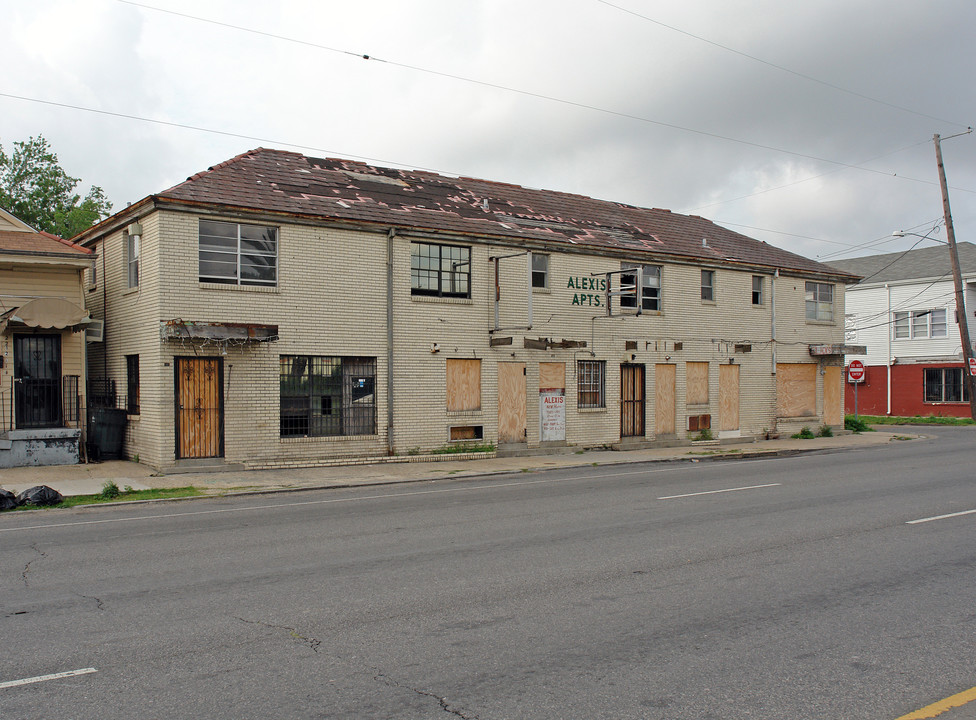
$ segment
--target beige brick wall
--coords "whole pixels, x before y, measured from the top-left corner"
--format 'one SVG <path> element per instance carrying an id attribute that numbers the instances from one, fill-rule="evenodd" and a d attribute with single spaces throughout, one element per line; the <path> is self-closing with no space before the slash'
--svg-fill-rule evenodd
<path id="1" fill-rule="evenodd" d="M 268 222 L 279 228 L 279 284 L 273 289 L 199 283 L 198 278 L 198 215 L 159 210 L 141 219 L 144 228 L 139 289 L 126 289 L 122 233 L 116 233 L 98 245 L 107 268 L 88 298 L 96 313 L 104 291 L 111 307 L 102 357 L 93 360 L 92 376 L 100 375 L 100 362 L 124 389 L 125 354 L 140 354 L 141 414 L 129 424 L 126 452 L 159 467 L 175 461 L 174 359 L 179 356 L 223 357 L 225 410 L 224 453 L 226 460 L 261 467 L 313 464 L 343 457 L 386 454 L 389 441 L 398 455 L 446 446 L 452 425 L 482 425 L 486 443 L 498 440 L 498 362 L 520 362 L 526 365 L 526 426 L 528 446 L 539 445 L 539 362 L 563 362 L 566 367 L 566 443 L 596 447 L 620 440 L 620 363 L 646 364 L 646 435 L 654 436 L 654 364 L 675 363 L 677 437 L 686 438 L 687 414 L 711 413 L 716 428 L 719 411 L 719 365 L 733 359 L 740 367 L 740 427 L 742 434 L 758 434 L 777 425 L 769 276 L 764 306 L 751 306 L 751 272 L 716 267 L 715 302 L 700 300 L 700 266 L 665 264 L 662 274 L 662 311 L 607 318 L 601 291 L 583 288 L 594 274 L 620 270 L 620 260 L 593 254 L 550 252 L 549 289 L 532 291 L 532 328 L 527 328 L 528 275 L 525 256 L 501 261 L 498 337 L 512 337 L 512 345 L 489 347 L 494 321 L 494 272 L 489 257 L 519 250 L 443 238 L 435 242 L 472 247 L 471 299 L 444 299 L 410 295 L 410 235 L 398 236 L 393 241 L 394 434 L 388 439 L 387 410 L 386 233 Z M 376 357 L 377 434 L 363 437 L 279 438 L 279 358 L 282 354 Z M 810 324 L 804 318 L 804 279 L 776 278 L 777 362 L 811 362 L 808 344 L 843 342 L 843 286 L 835 285 L 835 324 Z M 159 322 L 177 319 L 186 321 L 275 324 L 279 329 L 278 341 L 223 348 L 217 344 L 159 339 Z M 480 358 L 482 399 L 480 410 L 447 413 L 445 379 L 447 358 Z M 606 360 L 606 409 L 577 409 L 577 360 Z M 685 406 L 685 363 L 708 362 L 708 405 Z M 523 338 L 586 342 L 586 348 L 527 350 Z M 734 352 L 735 344 L 751 345 L 751 352 Z"/>

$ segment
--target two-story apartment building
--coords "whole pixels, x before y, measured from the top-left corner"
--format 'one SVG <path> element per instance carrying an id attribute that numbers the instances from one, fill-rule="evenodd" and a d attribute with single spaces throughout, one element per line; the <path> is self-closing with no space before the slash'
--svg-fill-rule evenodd
<path id="1" fill-rule="evenodd" d="M 903 416 L 927 415 L 968 417 L 970 413 L 960 337 L 956 314 L 955 291 L 948 248 L 942 246 L 835 261 L 829 264 L 840 270 L 862 276 L 863 280 L 847 288 L 848 341 L 867 346 L 864 381 L 858 385 L 857 399 L 858 413 Z M 976 244 L 957 243 L 964 286 L 966 308 L 976 307 Z M 848 413 L 854 410 L 854 386 L 849 384 L 846 402 Z M 974 334 L 973 314 L 962 309 L 972 338 Z"/>
<path id="2" fill-rule="evenodd" d="M 346 160 L 310 158 L 295 153 L 258 148 L 193 176 L 185 182 L 133 204 L 76 238 L 101 258 L 88 289 L 88 308 L 105 322 L 104 342 L 92 347 L 92 376 L 126 388 L 129 417 L 126 452 L 156 467 L 173 468 L 207 459 L 260 468 L 422 454 L 463 443 L 496 444 L 502 449 L 686 442 L 704 427 L 722 438 L 843 424 L 844 285 L 855 277 L 718 226 L 702 218 L 475 179 L 381 168 Z"/>

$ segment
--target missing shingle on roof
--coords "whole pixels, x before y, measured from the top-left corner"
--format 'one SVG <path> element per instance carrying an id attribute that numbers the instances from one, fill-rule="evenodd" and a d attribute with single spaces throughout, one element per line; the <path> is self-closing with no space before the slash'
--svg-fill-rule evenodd
<path id="1" fill-rule="evenodd" d="M 407 183 L 400 179 L 377 174 L 371 174 L 361 173 L 345 170 L 342 172 L 351 179 L 361 182 L 368 182 L 392 185 L 403 187 L 408 187 Z"/>

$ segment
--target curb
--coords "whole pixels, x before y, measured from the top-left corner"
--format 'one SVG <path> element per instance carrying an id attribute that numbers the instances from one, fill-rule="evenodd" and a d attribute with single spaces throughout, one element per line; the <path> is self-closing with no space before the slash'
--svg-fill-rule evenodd
<path id="1" fill-rule="evenodd" d="M 367 480 L 355 483 L 329 483 L 296 487 L 259 488 L 221 493 L 207 493 L 192 496 L 83 504 L 76 505 L 69 509 L 89 510 L 88 509 L 227 498 L 342 489 L 378 487 L 450 480 L 473 480 L 504 475 L 527 474 L 592 466 L 592 463 L 581 463 L 555 467 L 543 467 L 526 470 L 483 470 L 466 473 L 462 471 L 449 477 L 423 477 L 393 480 Z M 763 458 L 786 457 L 817 453 L 837 453 L 860 449 L 856 447 L 824 448 L 826 447 L 760 450 L 743 452 L 724 452 L 714 455 L 640 459 L 596 464 L 602 467 L 656 463 L 689 463 L 736 461 Z M 59 508 L 37 508 L 29 511 L 49 510 Z"/>

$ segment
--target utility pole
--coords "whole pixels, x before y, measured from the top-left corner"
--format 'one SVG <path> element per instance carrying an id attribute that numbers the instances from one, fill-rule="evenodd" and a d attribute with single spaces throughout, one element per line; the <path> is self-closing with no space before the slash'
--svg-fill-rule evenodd
<path id="1" fill-rule="evenodd" d="M 963 374 L 965 386 L 968 390 L 970 409 L 972 419 L 976 420 L 976 385 L 970 370 L 970 360 L 973 356 L 968 327 L 968 320 L 965 303 L 964 291 L 948 196 L 947 184 L 942 157 L 940 134 L 934 134 L 934 141 L 943 202 L 943 206 L 955 293 L 956 316 L 962 348 L 963 362 Z"/>

